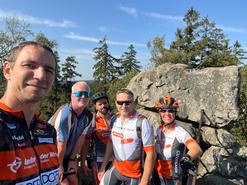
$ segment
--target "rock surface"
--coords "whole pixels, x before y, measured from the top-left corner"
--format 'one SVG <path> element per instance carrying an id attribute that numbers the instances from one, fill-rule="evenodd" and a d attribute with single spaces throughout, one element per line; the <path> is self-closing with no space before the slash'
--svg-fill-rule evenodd
<path id="1" fill-rule="evenodd" d="M 155 128 L 158 127 L 160 120 L 159 115 L 151 110 L 160 97 L 167 95 L 171 96 L 180 101 L 180 107 L 177 115 L 179 120 L 178 123 L 184 127 L 195 137 L 200 133 L 201 139 L 201 143 L 204 153 L 201 157 L 200 163 L 198 169 L 198 184 L 218 184 L 231 185 L 237 184 L 242 185 L 247 184 L 247 147 L 241 147 L 237 142 L 233 135 L 229 132 L 232 127 L 238 118 L 239 79 L 239 69 L 235 66 L 231 66 L 219 68 L 207 68 L 199 70 L 190 70 L 187 65 L 181 64 L 164 64 L 152 70 L 148 70 L 140 73 L 129 82 L 127 88 L 133 91 L 137 104 L 141 106 L 139 111 L 146 115 L 154 125 Z M 197 128 L 200 122 L 203 124 L 199 132 Z M 205 114 L 201 114 L 203 109 Z"/>

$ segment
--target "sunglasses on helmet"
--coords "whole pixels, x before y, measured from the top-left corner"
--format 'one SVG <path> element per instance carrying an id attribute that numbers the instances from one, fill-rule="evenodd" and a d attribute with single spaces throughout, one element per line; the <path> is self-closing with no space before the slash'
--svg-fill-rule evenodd
<path id="1" fill-rule="evenodd" d="M 87 91 L 77 91 L 72 93 L 75 97 L 80 98 L 87 98 L 91 96 L 91 93 Z"/>

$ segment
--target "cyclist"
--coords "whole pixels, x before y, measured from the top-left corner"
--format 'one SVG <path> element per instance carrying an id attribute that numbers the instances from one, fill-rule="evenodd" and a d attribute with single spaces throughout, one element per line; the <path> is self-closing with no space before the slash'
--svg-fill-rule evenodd
<path id="1" fill-rule="evenodd" d="M 130 90 L 126 89 L 122 89 L 116 92 L 116 106 L 119 113 L 116 115 L 116 119 L 112 119 L 113 124 L 111 134 L 111 138 L 110 142 L 108 142 L 105 155 L 104 160 L 98 175 L 101 180 L 100 185 L 118 185 L 122 184 L 129 185 L 147 185 L 149 181 L 154 163 L 154 159 L 155 155 L 153 126 L 147 119 L 135 110 L 134 105 L 134 95 Z M 103 173 L 104 174 L 106 165 L 108 160 L 112 153 L 112 148 L 114 155 L 113 167 L 108 170 L 102 178 Z M 142 171 L 142 158 L 144 149 L 146 156 L 145 161 L 143 165 L 143 174 Z"/>
<path id="2" fill-rule="evenodd" d="M 71 92 L 71 103 L 66 104 L 56 111 L 56 112 L 53 116 L 49 121 L 52 125 L 54 121 L 54 126 L 57 131 L 57 138 L 58 142 L 57 145 L 58 153 L 60 164 L 60 170 L 63 175 L 61 179 L 61 184 L 68 185 L 66 184 L 74 185 L 78 185 L 78 179 L 76 174 L 77 170 L 77 164 L 76 155 L 80 153 L 85 141 L 86 136 L 91 126 L 91 121 L 93 116 L 91 112 L 87 108 L 89 102 L 90 94 L 90 88 L 87 83 L 83 81 L 80 81 L 75 83 L 72 87 Z"/>
<path id="3" fill-rule="evenodd" d="M 176 100 L 169 96 L 164 96 L 156 103 L 155 107 L 159 112 L 161 119 L 161 123 L 156 133 L 156 149 L 157 157 L 155 165 L 155 172 L 153 178 L 155 185 L 182 185 L 182 172 L 188 172 L 188 170 L 195 170 L 192 161 L 201 155 L 202 151 L 200 147 L 196 141 L 192 138 L 188 132 L 181 127 L 176 124 L 175 120 L 177 109 L 179 106 Z M 187 149 L 189 151 L 186 153 Z"/>
<path id="4" fill-rule="evenodd" d="M 108 141 L 110 138 L 110 124 L 112 116 L 110 109 L 110 107 L 108 97 L 106 93 L 104 92 L 96 92 L 91 98 L 92 101 L 95 107 L 95 124 L 91 127 L 93 127 L 93 131 L 91 135 L 91 137 L 86 137 L 91 140 L 91 147 L 90 158 L 88 162 L 89 165 L 93 171 L 93 179 L 95 184 L 99 184 L 98 180 L 97 173 L 99 169 L 103 162 L 106 145 Z M 84 175 L 88 175 L 87 174 L 90 170 L 84 167 L 83 171 Z M 85 157 L 82 157 L 82 164 L 85 164 L 84 159 L 85 161 Z M 107 169 L 111 164 L 111 160 L 107 166 Z M 83 152 L 82 156 L 86 154 L 88 152 Z"/>
<path id="5" fill-rule="evenodd" d="M 17 184 L 57 184 L 59 181 L 59 166 L 56 147 L 56 134 L 55 129 L 40 118 L 37 113 L 39 104 L 47 96 L 52 87 L 55 78 L 56 58 L 54 54 L 50 48 L 37 42 L 27 41 L 20 44 L 12 49 L 7 60 L 3 65 L 3 74 L 7 81 L 7 87 L 3 96 L 0 100 L 0 184 L 10 185 Z"/>

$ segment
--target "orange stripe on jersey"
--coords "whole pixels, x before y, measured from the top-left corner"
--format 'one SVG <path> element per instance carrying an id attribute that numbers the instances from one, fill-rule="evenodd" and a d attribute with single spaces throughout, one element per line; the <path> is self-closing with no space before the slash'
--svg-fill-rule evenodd
<path id="1" fill-rule="evenodd" d="M 171 148 L 171 144 L 167 144 L 166 146 L 165 144 L 163 148 Z"/>
<path id="2" fill-rule="evenodd" d="M 155 146 L 145 146 L 144 149 L 145 152 L 151 151 L 155 151 Z"/>
<path id="3" fill-rule="evenodd" d="M 121 162 L 114 160 L 113 166 L 117 169 L 120 174 L 130 177 L 134 178 L 138 178 L 141 177 L 141 172 L 140 170 L 141 164 L 140 160 L 136 161 L 130 161 L 126 160 Z"/>
<path id="4" fill-rule="evenodd" d="M 57 156 L 58 156 L 57 151 L 57 149 L 55 145 L 51 144 L 47 144 L 45 145 L 41 145 L 35 146 L 35 149 L 39 157 L 40 161 L 40 166 L 41 170 L 49 168 L 52 168 L 57 166 L 59 162 Z"/>
<path id="5" fill-rule="evenodd" d="M 166 177 L 164 178 L 171 179 L 172 177 L 172 164 L 170 160 L 156 160 L 155 167 L 156 171 L 158 172 L 159 176 Z"/>
<path id="6" fill-rule="evenodd" d="M 197 142 L 192 138 L 188 139 L 185 143 L 186 148 L 188 145 L 189 144 L 193 142 Z"/>
<path id="7" fill-rule="evenodd" d="M 32 148 L 28 148 L 24 149 L 20 149 L 9 151 L 0 152 L 0 159 L 4 159 L 5 160 L 0 160 L 0 180 L 14 180 L 18 178 L 29 176 L 33 175 L 38 174 L 38 170 L 39 170 L 36 156 Z"/>
<path id="8" fill-rule="evenodd" d="M 121 144 L 126 144 L 131 143 L 135 140 L 132 138 L 126 138 L 128 139 L 123 139 L 121 140 Z"/>
<path id="9" fill-rule="evenodd" d="M 112 134 L 117 137 L 124 138 L 122 133 L 119 133 L 115 131 L 112 131 Z"/>

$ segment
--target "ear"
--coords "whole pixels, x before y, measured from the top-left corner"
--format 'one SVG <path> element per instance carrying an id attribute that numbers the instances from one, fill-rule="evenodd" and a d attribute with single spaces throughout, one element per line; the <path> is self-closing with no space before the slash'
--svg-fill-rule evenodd
<path id="1" fill-rule="evenodd" d="M 3 73 L 6 79 L 6 80 L 10 80 L 11 78 L 11 74 L 12 70 L 11 63 L 9 61 L 5 61 L 7 62 L 4 62 L 3 67 Z"/>

